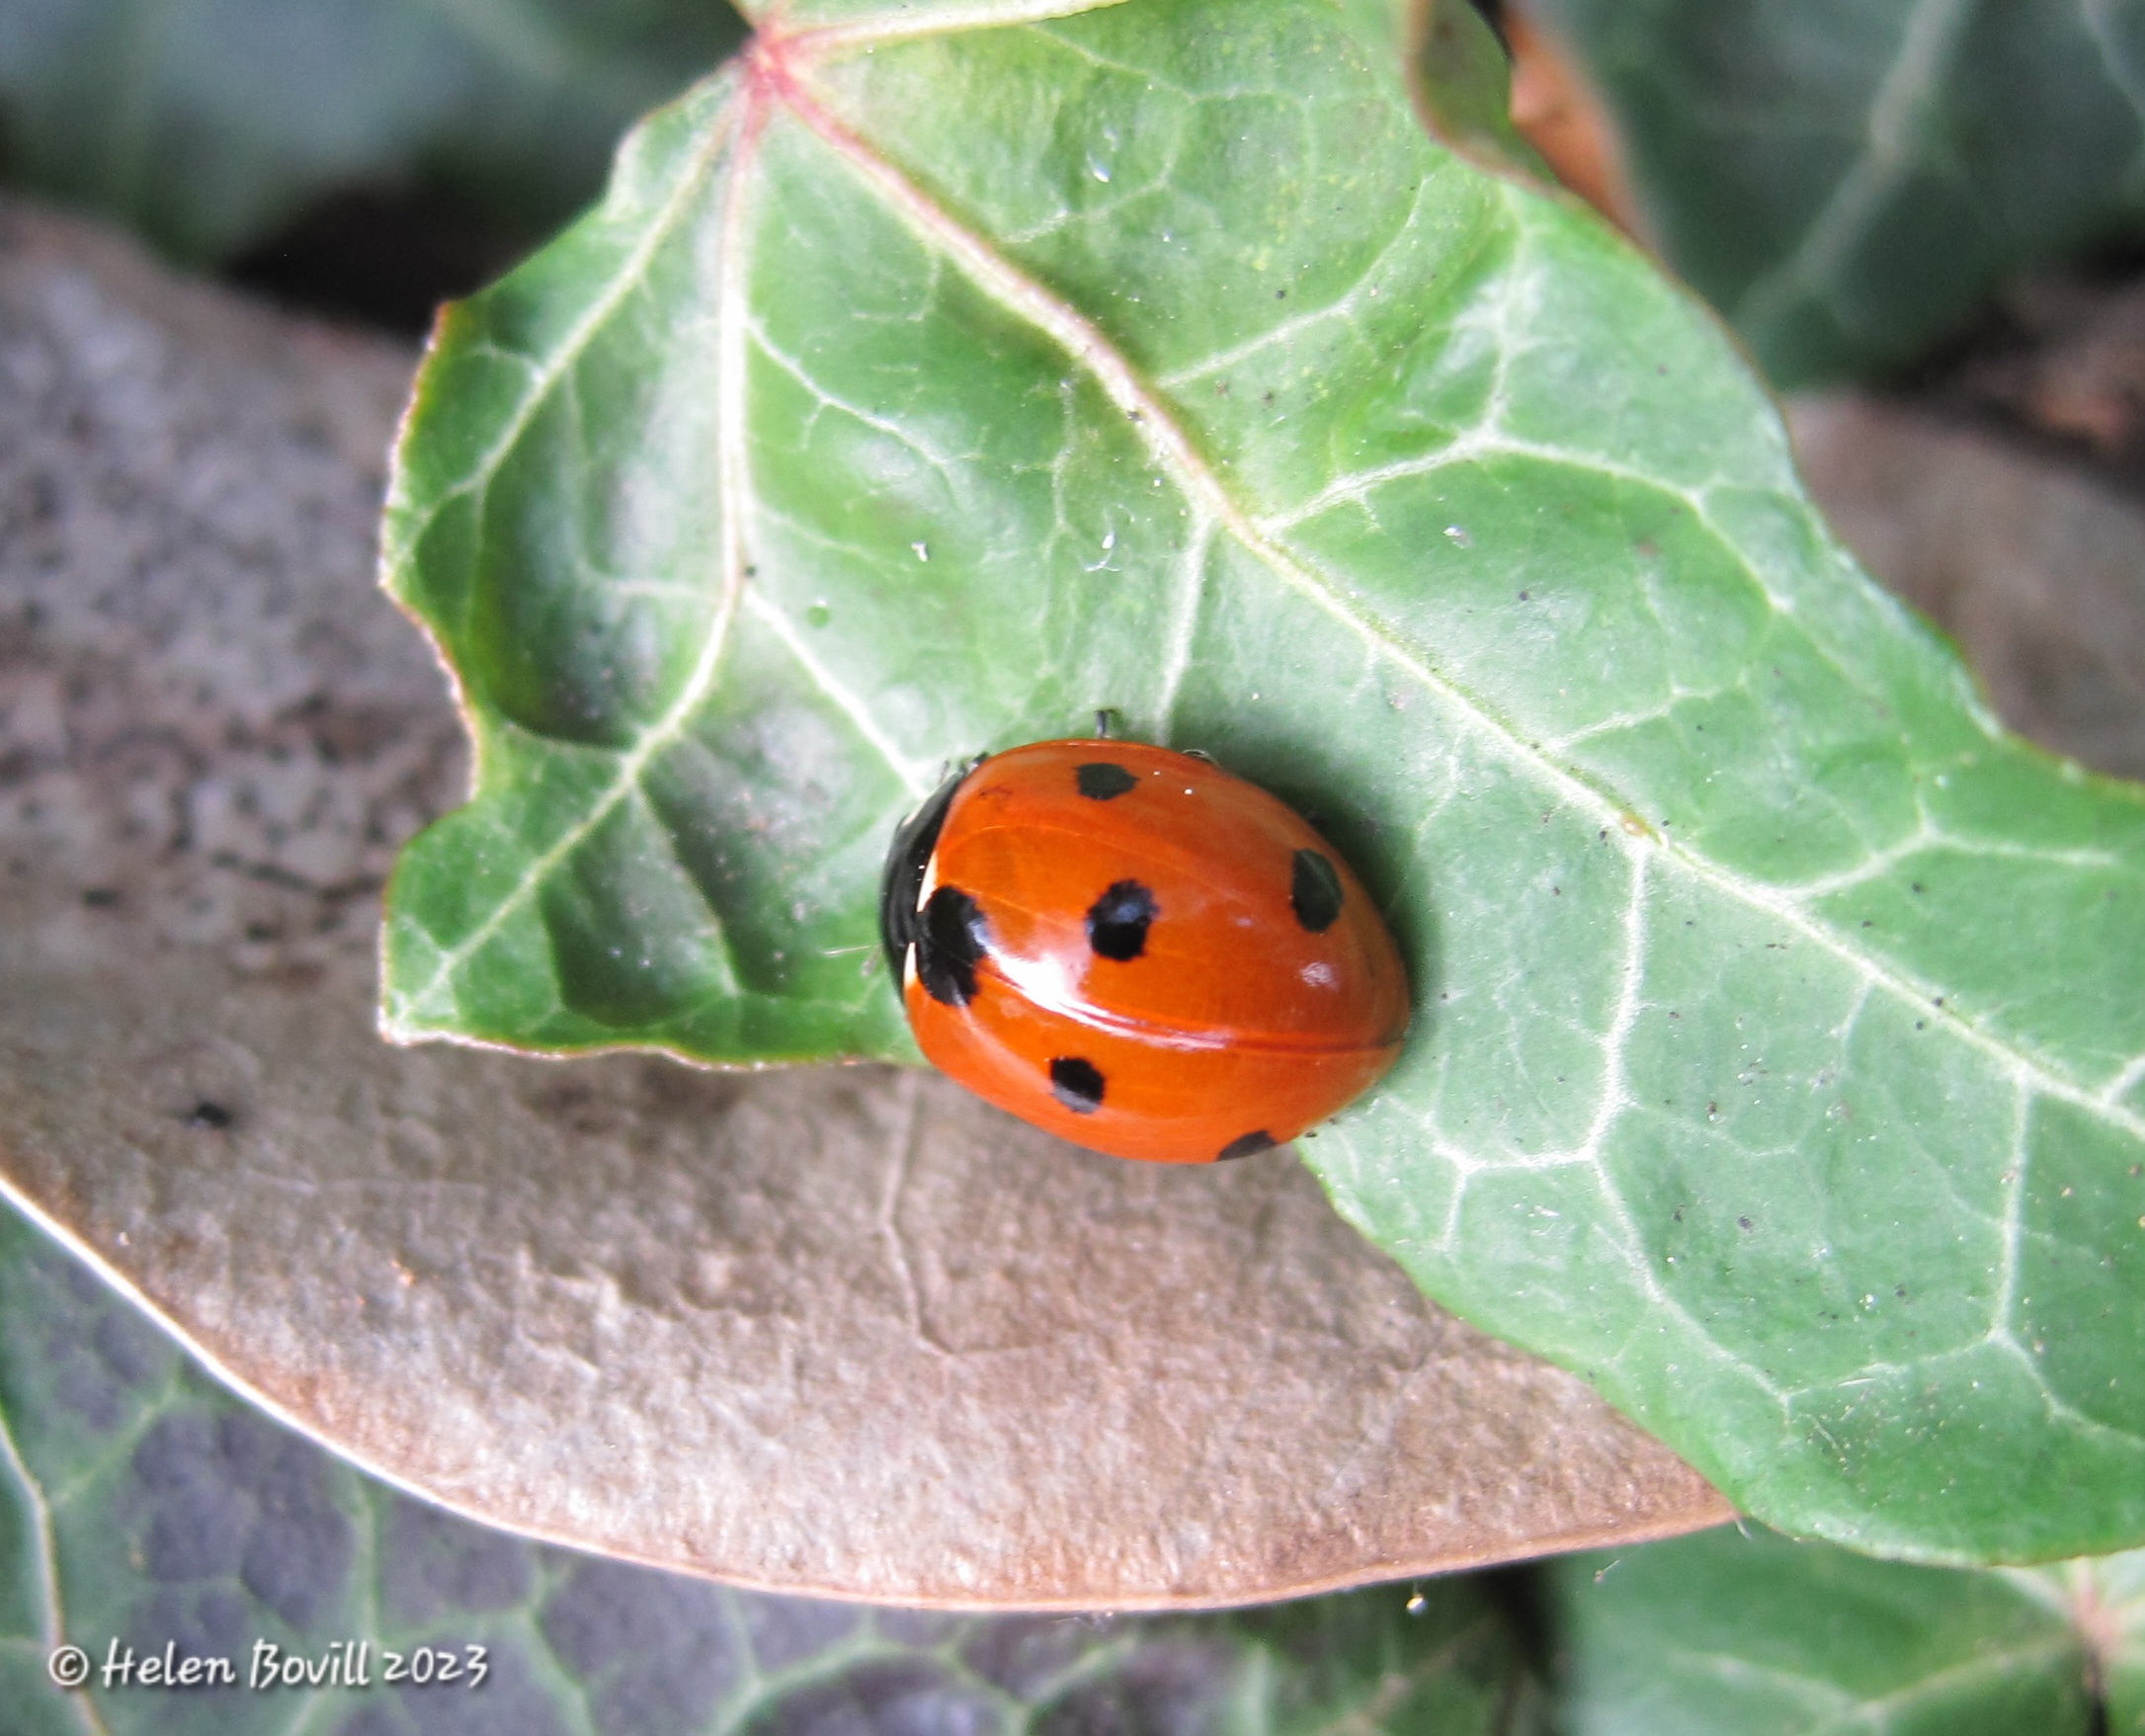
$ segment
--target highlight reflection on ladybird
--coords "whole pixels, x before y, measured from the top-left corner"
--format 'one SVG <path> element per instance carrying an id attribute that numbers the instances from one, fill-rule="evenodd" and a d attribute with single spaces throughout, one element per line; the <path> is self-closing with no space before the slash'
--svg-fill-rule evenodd
<path id="1" fill-rule="evenodd" d="M 1033 743 L 985 759 L 949 780 L 897 831 L 881 889 L 881 935 L 918 1042 L 933 1063 L 987 1100 L 1070 1141 L 1124 1157 L 1190 1164 L 1245 1156 L 1293 1138 L 1361 1094 L 1396 1059 L 1409 1017 L 1408 983 L 1395 946 L 1363 888 L 1334 849 L 1280 800 L 1199 757 L 1133 743 L 1094 738 Z"/>

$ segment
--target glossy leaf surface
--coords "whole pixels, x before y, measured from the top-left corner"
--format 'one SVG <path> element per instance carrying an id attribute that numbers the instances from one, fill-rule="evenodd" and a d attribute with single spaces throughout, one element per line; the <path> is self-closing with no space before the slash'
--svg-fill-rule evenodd
<path id="1" fill-rule="evenodd" d="M 2138 1593 L 2144 1558 L 2135 1553 L 2030 1572 L 1937 1570 L 1867 1559 L 1827 1545 L 1796 1543 L 1754 1528 L 1729 1529 L 1639 1549 L 1569 1556 L 1548 1570 L 1564 1669 L 1559 1697 L 1571 1736 L 1693 1736 L 1730 1729 L 1753 1736 L 1852 1730 L 1875 1736 L 2007 1736 L 2025 1730 L 2048 1736 L 2133 1736 L 2142 1728 L 2134 1679 L 2145 1658 Z"/>
<path id="2" fill-rule="evenodd" d="M 1526 8 L 1570 43 L 1612 109 L 1645 225 L 1674 267 L 1729 316 L 1774 379 L 1787 385 L 1901 364 L 1957 325 L 2004 277 L 2065 253 L 2145 233 L 2145 7 L 2132 0 L 2044 0 L 2024 5 L 1969 0 L 1829 0 L 1784 7 L 1758 0 L 1529 0 Z"/>
<path id="3" fill-rule="evenodd" d="M 156 1329 L 14 1213 L 0 1207 L 0 1688 L 10 1736 L 281 1736 L 301 1731 L 379 1736 L 447 1729 L 536 1736 L 773 1736 L 856 1729 L 1049 1736 L 1101 1729 L 1227 1728 L 1248 1732 L 1526 1732 L 1538 1704 L 1504 1621 L 1470 1581 L 1370 1591 L 1241 1614 L 1180 1617 L 986 1617 L 921 1613 L 762 1596 L 523 1541 L 422 1505 L 358 1473 L 210 1383 Z M 171 1643 L 177 1660 L 230 1659 L 234 1685 L 143 1686 L 137 1669 Z M 370 1641 L 364 1660 L 311 1687 L 254 1688 L 256 1668 L 343 1661 Z M 62 1695 L 46 1677 L 46 1659 L 63 1641 L 87 1650 L 96 1666 L 87 1692 Z M 387 1683 L 388 1651 L 436 1678 L 453 1658 L 459 1679 Z M 131 1650 L 138 1674 L 104 1679 Z"/>
<path id="4" fill-rule="evenodd" d="M 192 0 L 146 7 L 124 0 L 11 0 L 0 12 L 0 112 L 7 119 L 8 174 L 19 183 L 124 222 L 184 259 L 220 259 L 262 239 L 321 195 L 426 179 L 456 190 L 507 220 L 553 224 L 597 193 L 606 154 L 627 122 L 718 61 L 740 40 L 737 19 L 720 0 L 608 0 L 598 7 L 561 0 Z"/>
<path id="5" fill-rule="evenodd" d="M 1099 8 L 792 8 L 777 38 L 634 135 L 604 207 L 520 275 L 452 314 L 422 375 L 388 513 L 388 579 L 456 668 L 478 745 L 478 796 L 412 846 L 389 892 L 387 1030 L 565 1049 L 646 1043 L 724 1063 L 911 1051 L 872 947 L 876 870 L 893 823 L 954 757 L 1077 729 L 1105 704 L 1138 737 L 1205 747 L 1323 825 L 1389 908 L 1418 989 L 1417 1034 L 1384 1088 L 1304 1148 L 1343 1209 L 1441 1302 L 1583 1373 L 1747 1508 L 1785 1526 L 1934 1558 L 2065 1555 L 2145 1535 L 2145 802 L 2003 738 L 1948 652 L 1855 571 L 1800 494 L 1776 415 L 1707 319 L 1585 214 L 1458 163 L 1417 126 L 1391 57 L 1313 0 L 1129 4 Z"/>

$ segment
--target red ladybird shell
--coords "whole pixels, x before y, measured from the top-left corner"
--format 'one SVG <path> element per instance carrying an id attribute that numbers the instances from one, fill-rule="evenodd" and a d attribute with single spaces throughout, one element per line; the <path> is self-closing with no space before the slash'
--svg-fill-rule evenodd
<path id="1" fill-rule="evenodd" d="M 1245 1155 L 1293 1138 L 1358 1096 L 1395 1060 L 1410 1016 L 1406 973 L 1383 922 L 1353 871 L 1304 820 L 1272 795 L 1195 756 L 1109 739 L 1034 743 L 987 759 L 939 793 L 897 836 L 882 901 L 882 925 L 918 1044 L 935 1064 L 990 1102 L 1072 1142 L 1124 1157 L 1185 1164 Z"/>

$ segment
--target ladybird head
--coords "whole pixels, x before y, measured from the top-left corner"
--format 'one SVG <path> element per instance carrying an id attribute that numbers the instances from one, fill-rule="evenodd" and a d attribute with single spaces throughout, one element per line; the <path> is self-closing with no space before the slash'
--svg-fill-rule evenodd
<path id="1" fill-rule="evenodd" d="M 904 966 L 909 948 L 919 934 L 922 883 L 951 801 L 962 784 L 981 761 L 980 757 L 956 770 L 896 829 L 882 875 L 879 905 L 879 930 L 896 993 L 900 993 Z"/>

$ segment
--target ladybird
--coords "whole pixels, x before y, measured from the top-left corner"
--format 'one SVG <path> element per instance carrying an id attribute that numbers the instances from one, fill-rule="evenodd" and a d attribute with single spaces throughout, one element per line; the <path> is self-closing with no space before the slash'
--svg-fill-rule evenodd
<path id="1" fill-rule="evenodd" d="M 1355 1099 L 1394 1062 L 1410 1016 L 1406 970 L 1375 906 L 1338 853 L 1282 801 L 1198 756 L 1104 738 L 1037 742 L 982 759 L 949 779 L 896 832 L 881 887 L 880 935 L 918 1043 L 934 1064 L 986 1100 L 1071 1142 L 1122 1157 L 1182 1164 L 1237 1158 L 1288 1141 Z"/>

